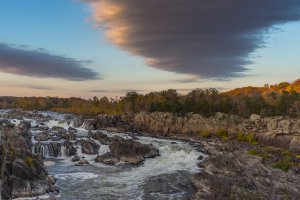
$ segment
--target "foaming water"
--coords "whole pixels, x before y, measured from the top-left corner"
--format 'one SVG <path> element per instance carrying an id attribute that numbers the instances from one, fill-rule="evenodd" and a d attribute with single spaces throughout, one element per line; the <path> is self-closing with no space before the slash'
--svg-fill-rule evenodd
<path id="1" fill-rule="evenodd" d="M 50 171 L 58 179 L 57 183 L 61 190 L 61 199 L 185 199 L 190 195 L 181 184 L 189 184 L 193 174 L 198 172 L 197 159 L 201 154 L 190 145 L 186 143 L 169 140 L 157 139 L 146 137 L 139 137 L 140 142 L 153 144 L 160 152 L 160 156 L 152 159 L 147 159 L 142 165 L 135 167 L 123 167 L 123 165 L 115 166 L 106 165 L 94 162 L 95 155 L 86 155 L 79 152 L 79 154 L 90 162 L 89 166 L 76 167 L 68 160 L 61 161 L 55 165 L 49 166 Z M 100 154 L 109 151 L 108 146 L 104 147 L 101 153 L 101 148 L 106 145 L 101 145 Z M 191 189 L 191 187 L 186 188 Z"/>

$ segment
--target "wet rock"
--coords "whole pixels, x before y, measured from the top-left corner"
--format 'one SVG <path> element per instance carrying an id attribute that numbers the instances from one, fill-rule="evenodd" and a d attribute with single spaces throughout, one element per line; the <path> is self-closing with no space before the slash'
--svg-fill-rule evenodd
<path id="1" fill-rule="evenodd" d="M 83 159 L 81 160 L 79 160 L 78 163 L 75 164 L 75 166 L 80 166 L 89 165 L 89 162 L 87 160 Z"/>
<path id="2" fill-rule="evenodd" d="M 23 129 L 17 128 L 11 129 L 1 130 L 0 146 L 2 175 L 2 182 L 1 195 L 2 199 L 6 199 L 22 197 L 29 197 L 33 196 L 42 195 L 49 191 L 53 184 L 47 182 L 47 173 L 41 156 L 32 154 L 31 149 L 31 144 L 30 133 L 26 133 Z"/>
<path id="3" fill-rule="evenodd" d="M 14 128 L 16 126 L 9 121 L 10 120 L 4 119 L 0 119 L 0 125 L 4 127 L 10 128 Z"/>
<path id="4" fill-rule="evenodd" d="M 114 156 L 112 153 L 109 152 L 102 155 L 98 155 L 95 159 L 95 162 L 101 162 L 107 164 L 115 164 L 119 162 L 120 160 L 119 158 Z"/>
<path id="5" fill-rule="evenodd" d="M 52 135 L 48 132 L 40 132 L 42 133 L 38 133 L 38 134 L 34 136 L 34 139 L 37 141 L 47 141 L 51 139 L 52 137 Z"/>
<path id="6" fill-rule="evenodd" d="M 97 140 L 102 144 L 107 145 L 111 144 L 111 142 L 112 138 L 107 136 L 107 135 L 101 132 L 102 131 L 98 131 L 96 132 L 89 132 L 89 137 L 94 138 L 92 139 Z"/>
<path id="7" fill-rule="evenodd" d="M 82 140 L 80 141 L 82 148 L 82 152 L 86 154 L 98 154 L 100 146 L 94 141 L 89 139 L 87 140 Z"/>
<path id="8" fill-rule="evenodd" d="M 29 121 L 24 121 L 24 120 L 20 122 L 16 127 L 25 131 L 28 131 L 31 127 L 31 122 Z"/>
<path id="9" fill-rule="evenodd" d="M 67 131 L 62 127 L 56 126 L 54 126 L 50 129 L 53 131 L 58 133 L 59 134 L 65 134 Z"/>
<path id="10" fill-rule="evenodd" d="M 72 145 L 74 144 L 69 141 L 65 141 L 64 145 L 66 149 L 66 152 L 67 156 L 71 156 L 76 155 L 77 149 Z"/>
<path id="11" fill-rule="evenodd" d="M 76 136 L 75 133 L 71 132 L 69 132 L 64 135 L 64 139 L 69 140 L 76 140 Z"/>
<path id="12" fill-rule="evenodd" d="M 72 162 L 78 162 L 80 159 L 81 158 L 77 155 L 72 158 Z"/>
<path id="13" fill-rule="evenodd" d="M 159 155 L 159 151 L 151 144 L 143 144 L 139 142 L 132 140 L 133 139 L 126 140 L 122 138 L 118 137 L 114 137 L 109 147 L 110 148 L 110 152 L 116 157 L 118 157 L 121 161 L 130 163 L 131 164 L 138 164 L 142 162 L 147 158 L 153 158 Z"/>

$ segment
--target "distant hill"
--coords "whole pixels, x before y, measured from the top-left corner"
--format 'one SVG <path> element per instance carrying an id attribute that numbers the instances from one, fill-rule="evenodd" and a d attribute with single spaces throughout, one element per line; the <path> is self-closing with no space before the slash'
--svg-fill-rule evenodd
<path id="1" fill-rule="evenodd" d="M 300 79 L 297 80 L 291 83 L 287 82 L 283 82 L 278 84 L 272 85 L 265 84 L 265 86 L 261 87 L 255 87 L 251 86 L 239 88 L 234 89 L 230 91 L 223 93 L 231 96 L 242 95 L 246 95 L 251 96 L 260 95 L 273 92 L 281 94 L 282 93 L 285 91 L 289 92 L 294 91 L 298 93 L 300 93 Z"/>

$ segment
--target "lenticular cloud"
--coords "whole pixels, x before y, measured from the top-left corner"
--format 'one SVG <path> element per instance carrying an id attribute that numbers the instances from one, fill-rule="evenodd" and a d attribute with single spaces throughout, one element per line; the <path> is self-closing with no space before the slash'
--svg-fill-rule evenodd
<path id="1" fill-rule="evenodd" d="M 109 41 L 130 53 L 144 57 L 148 65 L 160 69 L 173 72 L 187 74 L 192 74 L 199 77 L 214 78 L 228 78 L 242 75 L 247 69 L 244 67 L 252 61 L 248 57 L 257 49 L 262 47 L 264 43 L 263 36 L 273 26 L 299 20 L 300 18 L 300 0 L 294 0 L 285 1 L 279 0 L 213 0 L 110 0 L 82 0 L 91 4 L 94 18 L 98 26 L 105 30 Z"/>

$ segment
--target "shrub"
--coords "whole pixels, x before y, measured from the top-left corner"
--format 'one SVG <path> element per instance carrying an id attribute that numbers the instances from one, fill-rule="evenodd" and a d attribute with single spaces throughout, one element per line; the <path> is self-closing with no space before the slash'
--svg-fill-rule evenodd
<path id="1" fill-rule="evenodd" d="M 221 129 L 217 131 L 216 134 L 216 135 L 222 139 L 227 139 L 229 134 L 228 135 L 228 131 L 224 129 Z"/>
<path id="2" fill-rule="evenodd" d="M 210 131 L 206 130 L 202 130 L 201 132 L 200 130 L 200 136 L 203 138 L 210 138 L 212 135 Z"/>
<path id="3" fill-rule="evenodd" d="M 289 170 L 292 166 L 292 164 L 290 160 L 288 159 L 283 159 L 285 160 L 281 160 L 277 162 L 272 166 L 275 168 L 280 169 L 285 172 L 288 172 Z"/>
<path id="4" fill-rule="evenodd" d="M 247 134 L 246 134 L 239 132 L 237 135 L 237 140 L 240 141 L 248 142 L 254 145 L 257 145 L 258 144 L 258 140 L 256 139 L 255 134 L 254 134 L 251 132 Z"/>
<path id="5" fill-rule="evenodd" d="M 29 168 L 33 168 L 34 164 L 33 166 L 33 158 L 30 156 L 28 156 L 25 160 L 26 163 Z"/>

